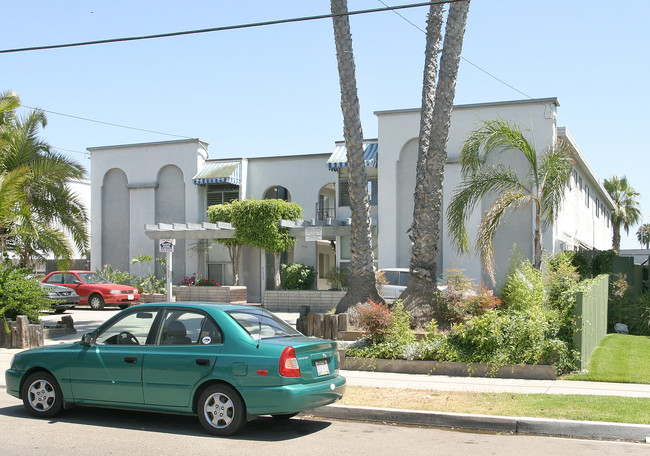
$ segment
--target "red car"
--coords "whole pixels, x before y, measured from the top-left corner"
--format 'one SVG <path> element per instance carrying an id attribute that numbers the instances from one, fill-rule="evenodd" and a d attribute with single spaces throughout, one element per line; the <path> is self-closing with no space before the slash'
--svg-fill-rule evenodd
<path id="1" fill-rule="evenodd" d="M 80 298 L 79 304 L 87 304 L 94 310 L 98 310 L 103 309 L 105 305 L 116 305 L 123 309 L 137 302 L 140 296 L 137 289 L 126 285 L 112 284 L 95 272 L 74 270 L 72 271 L 56 271 L 49 274 L 43 279 L 43 283 L 59 285 L 74 289 Z"/>

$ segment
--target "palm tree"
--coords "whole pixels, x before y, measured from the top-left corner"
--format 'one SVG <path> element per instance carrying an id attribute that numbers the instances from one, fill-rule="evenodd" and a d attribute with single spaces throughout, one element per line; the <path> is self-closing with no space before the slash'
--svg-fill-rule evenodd
<path id="1" fill-rule="evenodd" d="M 347 0 L 331 0 L 331 11 L 333 15 L 333 24 L 341 93 L 341 104 L 344 122 L 344 136 L 347 152 L 349 175 L 348 188 L 350 199 L 351 221 L 351 260 L 349 265 L 348 290 L 337 306 L 336 313 L 343 313 L 355 305 L 371 300 L 378 303 L 383 301 L 377 290 L 370 224 L 370 204 L 367 186 L 368 181 L 363 154 L 363 135 L 360 117 L 360 109 L 356 83 L 355 67 L 347 4 Z"/>
<path id="2" fill-rule="evenodd" d="M 16 116 L 12 109 L 8 114 L 5 110 L 2 128 L 4 141 L 4 150 L 0 157 L 0 173 L 21 173 L 23 181 L 22 192 L 22 204 L 14 206 L 12 226 L 3 226 L 4 245 L 6 249 L 14 251 L 18 256 L 22 266 L 26 266 L 35 258 L 42 258 L 44 254 L 51 254 L 61 260 L 69 260 L 73 252 L 68 236 L 82 255 L 86 251 L 88 243 L 87 223 L 88 219 L 87 212 L 79 197 L 70 190 L 67 182 L 85 178 L 85 170 L 81 165 L 52 150 L 48 144 L 38 138 L 39 130 L 48 123 L 44 112 L 36 109 L 24 117 Z"/>
<path id="3" fill-rule="evenodd" d="M 432 316 L 440 321 L 441 316 L 436 310 L 433 298 L 437 289 L 437 259 L 440 236 L 440 220 L 442 216 L 442 199 L 443 183 L 450 123 L 461 52 L 470 1 L 452 3 L 449 8 L 442 54 L 440 61 L 439 80 L 436 86 L 437 63 L 443 12 L 442 4 L 431 4 L 428 20 L 421 115 L 413 218 L 410 237 L 413 244 L 411 253 L 409 283 L 402 296 L 406 308 L 417 321 L 428 320 Z"/>
<path id="4" fill-rule="evenodd" d="M 476 248 L 480 255 L 482 265 L 495 284 L 493 259 L 494 253 L 493 241 L 498 227 L 508 210 L 532 206 L 534 213 L 534 267 L 540 270 L 542 259 L 542 220 L 553 221 L 564 197 L 573 164 L 572 153 L 568 144 L 559 140 L 543 153 L 538 153 L 533 145 L 525 137 L 518 125 L 501 120 L 484 121 L 478 130 L 473 131 L 464 144 L 460 158 L 463 181 L 455 193 L 447 210 L 447 217 L 451 238 L 460 252 L 468 253 L 470 244 L 466 228 L 466 223 L 470 215 L 485 196 L 494 196 L 495 200 L 483 215 L 478 228 Z M 506 151 L 520 152 L 529 166 L 522 178 L 513 170 L 501 164 L 488 164 L 486 158 L 495 153 L 499 154 Z"/>
<path id="5" fill-rule="evenodd" d="M 639 242 L 643 247 L 644 245 L 646 250 L 650 248 L 650 224 L 646 223 L 646 224 L 641 225 L 637 231 L 636 235 Z"/>
<path id="6" fill-rule="evenodd" d="M 621 225 L 628 234 L 631 226 L 641 221 L 641 213 L 637 198 L 641 195 L 629 185 L 626 177 L 619 178 L 618 176 L 612 176 L 611 179 L 604 179 L 604 186 L 614 202 L 615 206 L 611 215 L 611 219 L 613 227 L 613 250 L 620 251 Z"/>

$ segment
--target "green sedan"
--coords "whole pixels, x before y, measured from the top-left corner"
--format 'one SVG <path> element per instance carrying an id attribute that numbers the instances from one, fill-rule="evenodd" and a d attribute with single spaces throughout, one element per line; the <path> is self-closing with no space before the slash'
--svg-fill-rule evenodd
<path id="1" fill-rule="evenodd" d="M 270 415 L 279 419 L 287 419 L 302 411 L 330 404 L 341 398 L 345 390 L 345 379 L 339 375 L 339 362 L 335 342 L 302 335 L 285 322 L 266 310 L 242 305 L 206 303 L 164 303 L 139 305 L 122 311 L 76 343 L 41 347 L 16 354 L 5 374 L 8 393 L 22 400 L 27 411 L 34 416 L 50 418 L 72 405 L 123 408 L 197 415 L 202 425 L 209 433 L 222 436 L 231 434 L 243 428 L 248 420 L 259 415 Z"/>

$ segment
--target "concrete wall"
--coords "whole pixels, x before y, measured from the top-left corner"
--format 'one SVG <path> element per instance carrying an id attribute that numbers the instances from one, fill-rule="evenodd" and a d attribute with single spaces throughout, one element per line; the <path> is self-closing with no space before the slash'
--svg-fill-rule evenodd
<path id="1" fill-rule="evenodd" d="M 205 214 L 203 189 L 191 183 L 191 179 L 207 158 L 207 143 L 197 139 L 147 144 L 124 145 L 88 148 L 91 154 L 91 191 L 92 269 L 111 263 L 117 269 L 141 273 L 141 265 L 129 265 L 129 259 L 140 254 L 158 256 L 155 242 L 144 235 L 144 224 L 161 221 L 188 222 L 203 222 Z M 177 245 L 174 257 L 174 281 L 178 281 L 187 270 L 199 271 L 198 253 L 182 244 Z"/>

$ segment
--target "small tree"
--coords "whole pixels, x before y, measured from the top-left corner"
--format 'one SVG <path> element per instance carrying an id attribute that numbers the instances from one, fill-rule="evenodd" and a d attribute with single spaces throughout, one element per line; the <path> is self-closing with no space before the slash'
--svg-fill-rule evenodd
<path id="1" fill-rule="evenodd" d="M 211 206 L 207 211 L 211 221 L 229 221 L 235 229 L 233 239 L 217 240 L 228 247 L 233 263 L 233 272 L 235 277 L 241 245 L 248 245 L 257 247 L 274 254 L 275 278 L 274 283 L 277 290 L 280 286 L 280 254 L 288 250 L 293 246 L 295 239 L 290 234 L 288 228 L 280 227 L 279 220 L 295 220 L 302 217 L 302 207 L 297 204 L 278 199 L 235 201 L 222 205 Z"/>
<path id="2" fill-rule="evenodd" d="M 238 273 L 242 246 L 244 245 L 238 238 L 225 238 L 223 239 L 216 239 L 215 242 L 223 245 L 227 248 L 231 262 L 233 278 L 233 285 L 236 286 L 239 284 L 239 277 Z M 215 205 L 208 207 L 207 214 L 210 222 L 215 223 L 219 222 L 232 223 L 232 214 L 234 206 L 240 202 L 238 201 L 232 201 L 228 203 Z"/>

